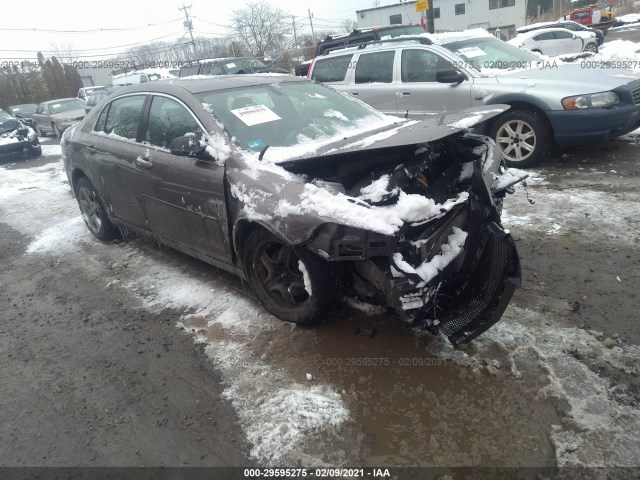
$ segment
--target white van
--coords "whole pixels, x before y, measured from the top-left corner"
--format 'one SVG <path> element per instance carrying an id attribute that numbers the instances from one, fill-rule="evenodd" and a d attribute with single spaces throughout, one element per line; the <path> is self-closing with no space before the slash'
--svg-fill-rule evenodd
<path id="1" fill-rule="evenodd" d="M 160 74 L 155 73 L 133 72 L 128 73 L 114 76 L 112 83 L 115 86 L 130 85 L 134 84 L 143 83 L 150 81 L 160 80 L 162 78 Z"/>

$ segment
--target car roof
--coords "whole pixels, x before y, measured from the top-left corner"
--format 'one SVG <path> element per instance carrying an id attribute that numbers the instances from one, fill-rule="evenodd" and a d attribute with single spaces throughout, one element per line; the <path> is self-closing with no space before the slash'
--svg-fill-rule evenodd
<path id="1" fill-rule="evenodd" d="M 47 104 L 70 100 L 78 100 L 78 98 L 76 97 L 71 97 L 67 98 L 63 98 L 51 100 L 43 102 L 43 103 Z"/>
<path id="2" fill-rule="evenodd" d="M 193 94 L 210 91 L 254 86 L 261 85 L 271 84 L 279 82 L 303 82 L 308 81 L 306 78 L 283 74 L 244 74 L 240 75 L 209 75 L 160 80 L 152 82 L 147 82 L 130 86 L 124 87 L 118 90 L 119 94 L 142 92 L 173 93 L 176 87 L 183 89 Z"/>

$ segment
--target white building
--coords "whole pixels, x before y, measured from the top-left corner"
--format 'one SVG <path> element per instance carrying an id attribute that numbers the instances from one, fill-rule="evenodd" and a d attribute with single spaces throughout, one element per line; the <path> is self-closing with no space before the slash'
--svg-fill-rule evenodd
<path id="1" fill-rule="evenodd" d="M 506 39 L 515 35 L 515 28 L 526 24 L 526 16 L 527 0 L 432 0 L 435 32 L 439 32 L 475 28 L 484 28 L 492 32 L 499 28 L 501 38 Z M 416 12 L 415 5 L 418 1 L 407 1 L 390 5 L 370 8 L 356 11 L 358 28 L 364 28 L 397 24 L 410 24 L 419 25 L 423 12 Z"/>

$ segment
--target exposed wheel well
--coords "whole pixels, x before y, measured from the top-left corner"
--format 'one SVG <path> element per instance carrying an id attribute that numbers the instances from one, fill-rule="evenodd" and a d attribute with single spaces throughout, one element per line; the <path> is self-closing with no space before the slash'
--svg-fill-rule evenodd
<path id="1" fill-rule="evenodd" d="M 88 180 L 88 177 L 82 170 L 78 169 L 74 169 L 71 176 L 72 185 L 71 186 L 74 193 L 75 195 L 76 190 L 76 186 L 79 179 L 82 178 L 87 178 Z"/>
<path id="2" fill-rule="evenodd" d="M 243 260 L 242 262 L 243 254 L 242 254 L 246 238 L 254 231 L 264 227 L 257 223 L 249 220 L 244 219 L 237 222 L 233 230 L 233 253 L 235 258 L 235 262 L 239 268 L 244 269 Z"/>

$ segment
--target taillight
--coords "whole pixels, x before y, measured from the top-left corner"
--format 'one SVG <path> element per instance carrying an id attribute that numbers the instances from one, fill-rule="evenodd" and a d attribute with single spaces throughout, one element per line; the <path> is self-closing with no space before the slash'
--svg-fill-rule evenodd
<path id="1" fill-rule="evenodd" d="M 309 79 L 311 78 L 311 73 L 315 63 L 315 61 L 317 57 L 314 57 L 311 64 L 308 69 L 306 77 Z"/>

